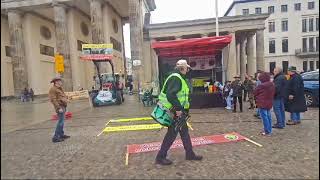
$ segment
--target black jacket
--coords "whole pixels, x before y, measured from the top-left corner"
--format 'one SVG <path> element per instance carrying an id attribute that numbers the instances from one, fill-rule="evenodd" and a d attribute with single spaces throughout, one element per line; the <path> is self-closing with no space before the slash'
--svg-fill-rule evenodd
<path id="1" fill-rule="evenodd" d="M 303 112 L 307 111 L 306 101 L 304 95 L 304 85 L 302 77 L 298 74 L 296 73 L 291 76 L 289 81 L 288 82 L 288 86 L 286 97 L 285 110 L 289 112 Z M 293 95 L 294 97 L 292 100 L 288 99 L 289 94 L 290 95 Z"/>
<path id="2" fill-rule="evenodd" d="M 287 87 L 287 82 L 286 78 L 283 73 L 280 73 L 275 76 L 274 77 L 273 84 L 274 82 L 275 88 L 275 92 L 274 99 L 285 98 L 286 98 L 286 93 L 287 95 L 286 89 L 287 89 L 286 85 Z"/>
<path id="3" fill-rule="evenodd" d="M 167 98 L 167 99 L 173 106 L 174 111 L 180 111 L 184 109 L 182 105 L 180 103 L 178 99 L 177 94 L 181 89 L 182 88 L 182 84 L 179 78 L 175 76 L 172 76 L 167 82 L 164 88 L 164 93 L 166 94 Z M 175 71 L 172 73 L 179 73 L 181 76 L 186 82 L 188 84 L 187 80 L 186 79 L 186 75 L 181 74 L 179 71 Z"/>
<path id="4" fill-rule="evenodd" d="M 232 90 L 233 88 L 233 92 L 232 96 L 235 97 L 242 97 L 242 92 L 243 94 L 244 87 L 240 80 L 236 80 L 232 82 L 231 85 Z"/>

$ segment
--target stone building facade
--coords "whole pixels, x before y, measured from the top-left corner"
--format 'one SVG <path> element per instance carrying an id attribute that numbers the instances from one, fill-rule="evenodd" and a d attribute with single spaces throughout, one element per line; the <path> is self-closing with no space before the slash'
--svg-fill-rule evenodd
<path id="1" fill-rule="evenodd" d="M 258 69 L 265 70 L 264 53 L 265 49 L 264 44 L 264 39 L 265 21 L 269 15 L 267 14 L 259 14 L 261 15 L 239 16 L 232 16 L 219 18 L 219 35 L 232 35 L 232 40 L 230 45 L 221 50 L 224 64 L 222 70 L 225 74 L 225 80 L 233 80 L 234 75 L 240 75 L 243 80 L 246 73 L 253 75 Z M 215 19 L 211 18 L 209 19 L 203 19 L 172 22 L 155 24 L 151 24 L 147 26 L 144 36 L 143 49 L 143 57 L 144 61 L 143 68 L 143 86 L 148 87 L 152 86 L 159 91 L 159 58 L 155 51 L 151 46 L 152 42 L 160 41 L 195 38 L 208 37 L 215 36 Z M 254 41 L 253 36 L 257 37 Z"/>
<path id="2" fill-rule="evenodd" d="M 290 66 L 296 66 L 299 71 L 311 71 L 319 68 L 319 0 L 239 0 L 234 0 L 234 1 L 225 14 L 225 16 L 247 15 L 265 13 L 271 14 L 265 22 L 265 26 L 266 28 L 264 32 L 265 42 L 265 50 L 264 54 L 265 60 L 265 71 L 272 71 L 275 66 L 282 67 L 285 71 Z"/>
<path id="3" fill-rule="evenodd" d="M 66 91 L 72 91 L 80 88 L 89 89 L 94 85 L 93 77 L 96 73 L 92 62 L 87 62 L 80 60 L 81 50 L 81 44 L 86 43 L 113 43 L 114 47 L 114 55 L 113 62 L 115 66 L 115 72 L 124 74 L 126 72 L 125 65 L 126 63 L 124 51 L 123 24 L 127 23 L 131 23 L 131 34 L 135 34 L 142 38 L 143 25 L 145 16 L 155 9 L 155 4 L 153 0 L 47 0 L 1 0 L 1 97 L 19 95 L 25 87 L 32 88 L 36 95 L 41 94 L 47 94 L 50 86 L 49 82 L 56 74 L 54 66 L 54 56 L 56 52 L 64 56 L 65 72 L 62 74 L 64 81 Z M 110 72 L 110 68 L 106 66 L 101 65 L 106 72 Z"/>

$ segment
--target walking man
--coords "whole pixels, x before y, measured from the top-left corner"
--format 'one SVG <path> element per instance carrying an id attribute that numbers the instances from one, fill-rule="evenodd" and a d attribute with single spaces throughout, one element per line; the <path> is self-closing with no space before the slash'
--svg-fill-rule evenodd
<path id="1" fill-rule="evenodd" d="M 54 84 L 53 85 L 50 89 L 49 92 L 49 98 L 54 107 L 58 117 L 58 120 L 53 138 L 52 137 L 52 142 L 55 142 L 53 143 L 64 141 L 64 139 L 66 139 L 70 137 L 70 136 L 65 135 L 64 132 L 63 127 L 64 129 L 64 121 L 67 104 L 68 100 L 62 88 L 62 81 L 60 77 L 56 77 L 50 82 Z"/>
<path id="2" fill-rule="evenodd" d="M 190 92 L 188 84 L 187 85 L 186 75 L 189 70 L 190 66 L 188 65 L 186 60 L 180 59 L 176 64 L 176 71 L 169 76 L 165 82 L 162 90 L 159 96 L 159 103 L 165 108 L 171 111 L 174 115 L 174 119 L 181 117 L 184 113 L 189 114 L 189 92 Z M 173 143 L 176 138 L 178 132 L 176 132 L 174 126 L 170 126 L 165 136 L 160 149 L 156 157 L 156 164 L 165 165 L 169 165 L 173 162 L 166 158 L 167 152 Z M 202 156 L 199 156 L 195 154 L 192 148 L 191 140 L 189 135 L 188 128 L 186 123 L 184 123 L 179 131 L 183 144 L 184 148 L 186 152 L 186 160 L 202 160 Z"/>
<path id="3" fill-rule="evenodd" d="M 273 104 L 273 109 L 277 120 L 275 124 L 271 127 L 275 128 L 282 129 L 285 127 L 285 117 L 284 100 L 286 93 L 286 78 L 282 72 L 282 69 L 278 67 L 277 66 L 274 70 L 274 78 L 273 82 L 275 86 L 275 92 Z"/>
<path id="4" fill-rule="evenodd" d="M 301 118 L 300 113 L 303 112 L 307 111 L 306 101 L 304 95 L 304 84 L 301 75 L 296 72 L 296 67 L 292 66 L 291 65 L 288 69 L 288 73 L 290 76 L 290 78 L 288 82 L 288 90 L 287 88 L 288 94 L 288 99 L 286 103 L 286 111 L 290 112 L 291 119 L 292 120 L 287 122 L 287 125 L 293 125 L 300 124 L 301 122 Z"/>
<path id="5" fill-rule="evenodd" d="M 238 99 L 239 104 L 240 108 L 240 112 L 243 112 L 242 99 L 243 90 L 244 88 L 240 80 L 240 76 L 238 75 L 234 77 L 236 79 L 231 83 L 231 87 L 233 92 L 232 97 L 233 95 L 233 103 L 234 107 L 233 112 L 236 112 L 237 99 Z"/>

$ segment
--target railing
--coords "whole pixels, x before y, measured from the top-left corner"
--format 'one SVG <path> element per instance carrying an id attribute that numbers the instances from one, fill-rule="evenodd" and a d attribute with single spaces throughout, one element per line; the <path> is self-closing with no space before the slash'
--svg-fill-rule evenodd
<path id="1" fill-rule="evenodd" d="M 319 51 L 314 48 L 309 48 L 311 49 L 295 49 L 295 55 L 299 57 L 312 57 L 317 56 L 319 55 Z"/>

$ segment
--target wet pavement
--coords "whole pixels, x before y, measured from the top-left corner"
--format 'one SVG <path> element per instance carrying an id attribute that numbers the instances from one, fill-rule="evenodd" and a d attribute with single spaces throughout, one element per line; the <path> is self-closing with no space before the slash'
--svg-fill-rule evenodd
<path id="1" fill-rule="evenodd" d="M 45 99 L 37 100 L 33 103 L 2 102 L 1 125 L 1 179 L 22 178 L 33 179 L 37 178 L 46 179 L 77 179 L 81 178 L 100 179 L 124 178 L 129 179 L 157 179 L 161 178 L 188 179 L 268 179 L 319 179 L 319 108 L 309 108 L 308 112 L 303 114 L 302 124 L 295 126 L 288 126 L 283 130 L 274 129 L 272 137 L 265 137 L 258 135 L 262 127 L 261 121 L 253 117 L 253 111 L 246 109 L 244 113 L 233 113 L 221 108 L 191 110 L 191 121 L 194 131 L 189 131 L 192 137 L 226 133 L 235 131 L 263 145 L 262 148 L 248 142 L 242 142 L 207 145 L 194 148 L 195 152 L 205 157 L 201 162 L 185 161 L 183 149 L 169 151 L 169 159 L 173 160 L 174 164 L 168 167 L 162 167 L 153 163 L 156 152 L 143 153 L 130 155 L 129 166 L 125 166 L 125 159 L 126 145 L 161 141 L 165 134 L 166 129 L 129 132 L 115 132 L 96 136 L 102 131 L 108 119 L 149 116 L 152 109 L 137 102 L 137 96 L 127 96 L 124 105 L 95 108 L 91 108 L 86 100 L 72 102 L 68 108 L 74 115 L 71 120 L 66 120 L 64 132 L 72 137 L 63 142 L 54 144 L 51 140 L 56 122 L 49 119 L 54 112 L 51 104 Z M 118 125 L 114 123 L 109 126 Z"/>

